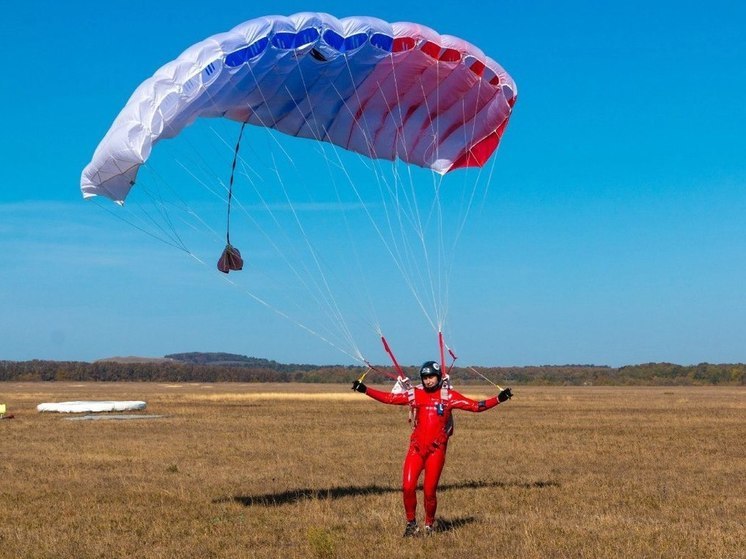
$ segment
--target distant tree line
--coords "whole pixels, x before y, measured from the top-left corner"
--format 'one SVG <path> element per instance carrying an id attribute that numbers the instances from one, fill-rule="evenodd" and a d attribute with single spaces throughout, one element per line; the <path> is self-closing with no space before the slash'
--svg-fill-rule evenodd
<path id="1" fill-rule="evenodd" d="M 714 364 L 704 363 L 696 365 L 685 366 L 668 363 L 647 363 L 616 368 L 586 365 L 491 368 L 477 368 L 480 372 L 489 378 L 501 379 L 506 383 L 529 385 L 599 385 L 603 386 L 624 385 L 649 385 L 653 386 L 696 385 L 746 385 L 746 364 Z"/>
<path id="2" fill-rule="evenodd" d="M 313 383 L 349 383 L 358 378 L 367 368 L 358 366 L 282 364 L 273 361 L 230 354 L 206 353 L 171 354 L 162 360 L 122 360 L 112 359 L 93 362 L 36 360 L 26 361 L 0 361 L 0 381 L 96 381 L 221 382 L 283 383 L 290 382 Z M 648 363 L 617 368 L 589 365 L 454 368 L 451 372 L 455 384 L 484 384 L 484 377 L 502 385 L 605 385 L 746 385 L 746 364 L 702 364 L 687 366 L 665 363 Z M 365 379 L 370 383 L 387 383 L 390 379 L 373 370 Z M 406 371 L 410 378 L 416 377 L 417 369 L 409 366 Z"/>

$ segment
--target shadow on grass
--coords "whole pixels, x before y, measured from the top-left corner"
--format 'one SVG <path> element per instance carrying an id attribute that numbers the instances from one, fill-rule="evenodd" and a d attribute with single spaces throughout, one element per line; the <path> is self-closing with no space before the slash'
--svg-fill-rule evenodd
<path id="1" fill-rule="evenodd" d="M 338 487 L 323 489 L 296 489 L 287 491 L 257 495 L 244 495 L 224 497 L 214 499 L 213 503 L 237 502 L 245 506 L 261 506 L 270 507 L 296 503 L 305 500 L 334 500 L 349 497 L 377 495 L 401 492 L 401 487 L 396 487 L 373 485 L 357 486 Z M 510 488 L 531 489 L 553 487 L 559 487 L 559 483 L 554 481 L 516 482 L 482 481 L 470 481 L 466 482 L 440 485 L 439 491 L 445 491 L 463 489 L 475 489 L 492 488 L 505 489 Z M 451 528 L 446 527 L 444 531 L 456 528 L 466 523 L 473 522 L 475 519 L 457 519 L 450 522 Z"/>
<path id="2" fill-rule="evenodd" d="M 477 522 L 477 518 L 472 516 L 467 517 L 460 517 L 452 519 L 440 518 L 436 519 L 436 532 L 440 533 L 451 532 L 473 523 Z"/>

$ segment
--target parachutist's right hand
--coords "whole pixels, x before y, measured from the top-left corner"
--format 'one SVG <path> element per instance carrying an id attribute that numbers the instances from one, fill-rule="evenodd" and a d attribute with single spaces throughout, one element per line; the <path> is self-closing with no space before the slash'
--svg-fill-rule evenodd
<path id="1" fill-rule="evenodd" d="M 358 380 L 355 380 L 352 385 L 352 390 L 365 394 L 367 390 L 367 386 Z"/>

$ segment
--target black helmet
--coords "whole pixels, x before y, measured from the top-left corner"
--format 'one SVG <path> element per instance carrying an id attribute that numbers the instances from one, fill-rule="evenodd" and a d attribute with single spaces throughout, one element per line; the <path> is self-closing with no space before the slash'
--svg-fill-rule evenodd
<path id="1" fill-rule="evenodd" d="M 442 381 L 442 372 L 440 364 L 436 361 L 427 361 L 421 366 L 420 371 L 420 376 L 421 380 L 428 376 L 438 376 L 438 383 L 432 390 L 440 388 Z"/>

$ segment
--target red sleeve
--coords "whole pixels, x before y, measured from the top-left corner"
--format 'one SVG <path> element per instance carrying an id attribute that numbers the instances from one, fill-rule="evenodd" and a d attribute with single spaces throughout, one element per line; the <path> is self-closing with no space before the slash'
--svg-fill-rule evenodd
<path id="1" fill-rule="evenodd" d="M 365 394 L 373 399 L 386 404 L 399 405 L 407 405 L 409 401 L 407 393 L 396 393 L 386 392 L 368 387 Z"/>
<path id="2" fill-rule="evenodd" d="M 499 402 L 496 396 L 493 397 L 486 400 L 478 401 L 468 398 L 455 391 L 451 390 L 451 398 L 450 403 L 452 408 L 475 412 L 482 412 L 497 406 Z"/>

